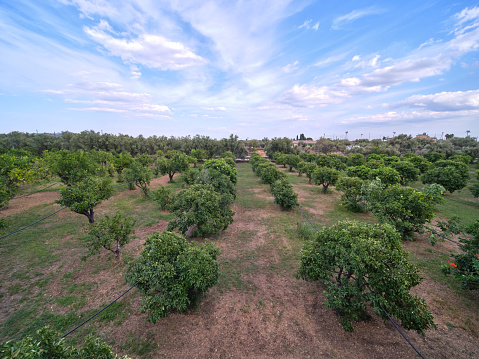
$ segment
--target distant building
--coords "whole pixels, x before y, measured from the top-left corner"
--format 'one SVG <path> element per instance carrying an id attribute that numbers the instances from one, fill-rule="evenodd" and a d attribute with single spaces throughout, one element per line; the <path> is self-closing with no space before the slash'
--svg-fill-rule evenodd
<path id="1" fill-rule="evenodd" d="M 424 132 L 423 134 L 419 134 L 414 138 L 423 139 L 432 140 L 433 142 L 437 142 L 437 138 L 435 137 L 430 137 Z"/>

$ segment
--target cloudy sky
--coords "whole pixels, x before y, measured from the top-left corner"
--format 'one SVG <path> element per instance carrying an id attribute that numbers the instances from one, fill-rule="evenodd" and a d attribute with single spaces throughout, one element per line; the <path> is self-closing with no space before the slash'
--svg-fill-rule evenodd
<path id="1" fill-rule="evenodd" d="M 181 136 L 197 134 L 220 138 L 235 134 L 241 138 L 292 137 L 303 133 L 308 137 L 369 138 L 426 132 L 431 136 L 449 133 L 464 137 L 469 129 L 471 136 L 479 136 L 479 7 L 477 1 L 423 0 L 380 1 L 200 0 L 0 0 L 0 132 L 48 132 L 94 130 L 116 134 Z"/>

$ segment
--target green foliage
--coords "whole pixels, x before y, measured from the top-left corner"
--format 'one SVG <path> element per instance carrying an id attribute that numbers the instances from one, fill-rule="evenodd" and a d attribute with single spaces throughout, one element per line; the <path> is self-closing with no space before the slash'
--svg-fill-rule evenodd
<path id="1" fill-rule="evenodd" d="M 273 166 L 265 166 L 261 171 L 260 177 L 262 182 L 266 184 L 271 184 L 278 180 L 285 178 L 286 178 L 287 175 L 283 172 L 277 169 L 276 166 L 272 165 Z"/>
<path id="2" fill-rule="evenodd" d="M 412 239 L 413 232 L 420 232 L 424 224 L 431 221 L 434 216 L 434 198 L 431 197 L 410 187 L 402 187 L 398 185 L 394 185 L 382 189 L 379 185 L 367 193 L 366 198 L 370 209 L 378 219 L 380 223 L 388 223 L 394 226 L 404 239 Z"/>
<path id="3" fill-rule="evenodd" d="M 304 162 L 301 168 L 301 172 L 308 176 L 308 180 L 309 178 L 309 183 L 311 183 L 313 173 L 319 168 L 317 164 L 315 163 Z"/>
<path id="4" fill-rule="evenodd" d="M 299 156 L 291 154 L 289 154 L 285 156 L 285 162 L 289 167 L 289 171 L 292 172 L 293 168 L 297 168 L 296 167 L 301 160 L 301 159 Z"/>
<path id="5" fill-rule="evenodd" d="M 138 259 L 131 264 L 127 271 L 126 276 L 128 283 L 132 285 L 138 281 L 137 287 L 142 295 L 142 303 L 141 310 L 148 313 L 148 319 L 155 323 L 172 311 L 182 312 L 198 302 L 199 296 L 217 283 L 219 266 L 217 260 L 218 250 L 209 245 L 200 245 L 188 242 L 180 236 L 170 232 L 165 231 L 160 234 L 158 232 L 146 239 L 145 246 Z"/>
<path id="6" fill-rule="evenodd" d="M 399 173 L 400 177 L 400 183 L 403 185 L 409 184 L 408 183 L 417 181 L 419 178 L 420 171 L 411 162 L 405 161 L 399 161 L 397 162 L 393 162 L 390 167 L 394 169 Z"/>
<path id="7" fill-rule="evenodd" d="M 293 188 L 286 178 L 283 178 L 272 183 L 270 188 L 271 192 L 274 197 L 274 203 L 279 204 L 282 210 L 290 210 L 299 205 L 298 202 L 298 195 L 294 192 Z"/>
<path id="8" fill-rule="evenodd" d="M 401 177 L 398 171 L 390 167 L 379 167 L 381 168 L 372 169 L 370 173 L 370 179 L 372 179 L 379 178 L 384 185 L 392 185 L 400 183 Z"/>
<path id="9" fill-rule="evenodd" d="M 136 222 L 132 216 L 123 217 L 123 213 L 118 213 L 111 217 L 107 215 L 98 221 L 91 227 L 87 244 L 89 251 L 89 256 L 99 253 L 100 248 L 103 248 L 112 252 L 117 260 L 120 258 L 121 250 L 123 246 L 130 242 L 130 235 L 134 233 L 134 229 L 133 228 Z"/>
<path id="10" fill-rule="evenodd" d="M 68 187 L 60 189 L 61 198 L 55 202 L 68 207 L 74 212 L 85 215 L 88 219 L 90 223 L 94 223 L 94 208 L 103 201 L 111 197 L 113 191 L 111 178 L 107 177 L 95 178 L 97 177 L 88 177 L 79 182 L 75 183 Z"/>
<path id="11" fill-rule="evenodd" d="M 286 155 L 280 152 L 275 152 L 273 156 L 273 158 L 276 162 L 276 164 L 281 165 L 283 165 L 285 167 L 287 163 L 285 162 L 286 160 Z"/>
<path id="12" fill-rule="evenodd" d="M 434 183 L 435 184 L 426 185 L 423 189 L 422 187 L 422 192 L 426 194 L 426 195 L 433 203 L 437 204 L 442 203 L 444 202 L 443 195 L 445 194 L 446 190 L 444 187 L 438 184 Z"/>
<path id="13" fill-rule="evenodd" d="M 441 153 L 433 152 L 428 152 L 430 153 L 425 153 L 423 156 L 425 159 L 432 163 L 434 163 L 438 161 L 445 160 L 445 155 Z"/>
<path id="14" fill-rule="evenodd" d="M 420 333 L 427 329 L 434 327 L 433 318 L 422 299 L 410 293 L 411 288 L 422 282 L 417 267 L 409 262 L 407 252 L 402 249 L 400 237 L 393 227 L 386 224 L 374 225 L 351 221 L 341 221 L 332 227 L 320 229 L 315 240 L 306 242 L 301 251 L 301 266 L 299 272 L 301 278 L 312 281 L 323 280 L 326 285 L 326 306 L 335 310 L 340 317 L 340 322 L 345 330 L 353 332 L 352 321 L 366 318 L 366 304 L 370 303 L 375 313 L 386 320 L 388 316 L 382 311 L 381 306 L 390 314 L 399 319 L 403 328 L 415 330 Z"/>
<path id="15" fill-rule="evenodd" d="M 160 186 L 159 188 L 150 192 L 150 197 L 159 204 L 160 209 L 165 210 L 167 209 L 170 203 L 171 199 L 171 193 L 172 193 L 170 188 L 164 186 Z"/>
<path id="16" fill-rule="evenodd" d="M 175 173 L 181 173 L 185 171 L 189 168 L 189 163 L 187 155 L 181 152 L 175 151 L 168 151 L 167 158 L 165 157 L 158 158 L 155 165 L 159 173 L 164 174 L 169 174 L 169 182 L 173 182 L 173 177 Z"/>
<path id="17" fill-rule="evenodd" d="M 347 170 L 347 176 L 350 177 L 357 177 L 363 180 L 366 180 L 370 178 L 370 174 L 371 170 L 370 168 L 365 166 L 366 165 L 360 165 L 362 166 L 348 167 Z"/>
<path id="18" fill-rule="evenodd" d="M 208 168 L 202 168 L 197 177 L 194 183 L 197 184 L 207 184 L 211 185 L 216 192 L 222 194 L 227 194 L 231 196 L 231 202 L 236 198 L 236 184 L 231 181 L 231 177 L 221 172 L 215 167 L 210 167 Z"/>
<path id="19" fill-rule="evenodd" d="M 113 165 L 121 180 L 121 175 L 124 169 L 129 167 L 133 162 L 134 160 L 132 156 L 129 152 L 123 151 L 113 159 Z"/>
<path id="20" fill-rule="evenodd" d="M 236 184 L 237 183 L 238 173 L 235 167 L 228 164 L 225 159 L 213 159 L 205 162 L 204 167 L 206 169 L 213 169 L 229 177 L 230 181 L 234 184 Z"/>
<path id="21" fill-rule="evenodd" d="M 392 167 L 395 168 L 391 165 L 393 164 L 401 160 L 400 159 L 400 158 L 396 156 L 390 156 L 384 155 L 383 154 L 382 159 L 385 165 L 389 167 Z"/>
<path id="22" fill-rule="evenodd" d="M 324 167 L 319 167 L 313 172 L 312 176 L 313 182 L 317 185 L 323 185 L 323 193 L 327 192 L 329 185 L 335 185 L 341 176 L 341 173 L 337 170 L 332 168 Z"/>
<path id="23" fill-rule="evenodd" d="M 208 159 L 208 151 L 203 149 L 192 149 L 189 155 L 197 159 L 198 162 L 203 162 L 207 157 Z"/>
<path id="24" fill-rule="evenodd" d="M 43 156 L 51 173 L 57 175 L 63 183 L 69 186 L 77 183 L 88 177 L 95 175 L 102 175 L 104 172 L 100 163 L 94 161 L 90 153 L 80 150 L 73 152 L 66 150 L 62 150 L 54 152 L 45 152 Z"/>
<path id="25" fill-rule="evenodd" d="M 468 167 L 467 165 L 461 162 L 446 160 L 439 160 L 431 165 L 428 171 L 422 176 L 422 183 L 427 184 L 436 183 L 441 185 L 448 191 L 452 193 L 465 187 L 469 178 Z"/>
<path id="26" fill-rule="evenodd" d="M 226 229 L 233 221 L 234 211 L 230 210 L 229 206 L 232 202 L 231 195 L 217 193 L 212 185 L 208 184 L 196 184 L 187 189 L 182 190 L 173 197 L 170 208 L 175 217 L 168 225 L 168 230 L 176 229 L 185 234 L 192 225 L 197 225 L 197 235 L 200 236 L 217 233 L 221 230 Z"/>
<path id="27" fill-rule="evenodd" d="M 473 196 L 477 198 L 478 196 L 479 198 L 479 182 L 474 184 L 470 187 L 470 190 Z"/>
<path id="28" fill-rule="evenodd" d="M 345 208 L 353 212 L 364 212 L 366 209 L 362 192 L 363 180 L 357 177 L 341 177 L 338 181 L 336 185 L 336 190 L 344 192 L 341 196 L 341 202 Z"/>
<path id="29" fill-rule="evenodd" d="M 27 336 L 16 342 L 11 342 L 0 343 L 0 358 L 5 359 L 15 358 L 20 359 L 111 359 L 119 358 L 112 350 L 111 347 L 90 335 L 87 338 L 84 347 L 81 349 L 67 346 L 63 338 L 62 340 L 59 333 L 45 326 L 37 331 L 34 336 Z M 127 355 L 120 358 L 122 359 L 128 359 Z"/>
<path id="30" fill-rule="evenodd" d="M 363 165 L 366 163 L 364 155 L 359 153 L 357 153 L 349 155 L 347 163 L 348 168 L 349 167 L 354 167 Z"/>
<path id="31" fill-rule="evenodd" d="M 431 164 L 428 160 L 423 157 L 419 156 L 417 156 L 414 154 L 407 154 L 407 157 L 406 155 L 402 158 L 405 160 L 412 163 L 420 172 L 422 174 L 426 172 L 429 168 Z"/>
<path id="32" fill-rule="evenodd" d="M 265 147 L 265 151 L 267 155 L 269 158 L 273 158 L 274 153 L 279 152 L 286 154 L 291 154 L 293 153 L 292 142 L 289 138 L 283 137 L 285 138 L 273 138 Z"/>
<path id="33" fill-rule="evenodd" d="M 456 154 L 448 158 L 450 160 L 463 162 L 464 164 L 468 165 L 472 162 L 473 158 L 473 157 L 467 154 L 463 153 L 458 153 L 460 154 Z"/>
<path id="34" fill-rule="evenodd" d="M 149 186 L 151 178 L 151 172 L 149 168 L 145 166 L 139 161 L 135 160 L 128 168 L 123 171 L 123 177 L 124 181 L 134 183 L 137 187 L 141 188 L 145 196 L 148 196 L 149 190 L 148 186 Z"/>
<path id="35" fill-rule="evenodd" d="M 453 263 L 443 264 L 442 267 L 442 272 L 447 275 L 452 273 L 458 281 L 460 281 L 463 288 L 473 290 L 479 290 L 479 220 L 477 220 L 469 226 L 467 226 L 463 231 L 459 223 L 458 226 L 457 219 L 453 219 L 445 226 L 447 229 L 446 233 L 451 231 L 451 227 L 454 234 L 461 233 L 468 235 L 469 236 L 459 239 L 463 245 L 459 247 L 463 253 L 455 254 Z"/>
<path id="36" fill-rule="evenodd" d="M 372 170 L 381 168 L 385 167 L 385 163 L 381 160 L 372 159 L 367 161 L 365 166 L 371 169 Z"/>
<path id="37" fill-rule="evenodd" d="M 374 161 L 372 160 L 378 161 L 382 161 L 382 157 L 378 154 L 376 153 L 372 153 L 368 155 L 366 159 L 367 162 Z"/>

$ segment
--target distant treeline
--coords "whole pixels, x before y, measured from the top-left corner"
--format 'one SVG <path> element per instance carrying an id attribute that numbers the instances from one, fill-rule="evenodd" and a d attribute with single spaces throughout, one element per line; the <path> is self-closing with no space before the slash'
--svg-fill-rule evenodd
<path id="1" fill-rule="evenodd" d="M 230 138 L 224 138 L 219 140 L 204 136 L 197 135 L 193 137 L 188 136 L 184 137 L 179 137 L 153 136 L 146 138 L 141 135 L 137 137 L 121 134 L 116 135 L 91 131 L 84 131 L 80 133 L 61 132 L 61 135 L 39 134 L 33 134 L 18 132 L 12 132 L 8 134 L 0 134 L 0 148 L 8 149 L 25 149 L 30 150 L 32 154 L 40 155 L 46 150 L 63 149 L 73 151 L 82 150 L 86 151 L 99 150 L 119 154 L 123 152 L 128 152 L 134 157 L 140 154 L 144 154 L 155 155 L 159 149 L 165 153 L 171 150 L 178 150 L 188 154 L 194 149 L 207 150 L 209 158 L 228 151 L 232 152 L 237 158 L 243 158 L 249 153 L 243 141 L 238 140 L 238 136 L 230 135 Z"/>
<path id="2" fill-rule="evenodd" d="M 252 149 L 263 148 L 268 154 L 270 158 L 276 152 L 299 154 L 304 152 L 317 154 L 340 153 L 345 154 L 360 153 L 366 156 L 373 153 L 381 155 L 396 156 L 401 156 L 408 153 L 413 153 L 420 156 L 432 152 L 441 153 L 447 158 L 460 153 L 466 153 L 474 159 L 479 158 L 479 143 L 475 137 L 455 137 L 451 133 L 446 140 L 439 140 L 435 142 L 430 139 L 415 138 L 410 135 L 402 134 L 390 139 L 364 139 L 353 141 L 322 138 L 318 139 L 315 144 L 307 144 L 300 141 L 297 147 L 293 148 L 293 141 L 288 138 L 258 139 L 239 140 L 237 136 L 232 134 L 228 137 L 219 140 L 201 135 L 178 137 L 155 136 L 147 137 L 140 135 L 136 137 L 122 134 L 115 135 L 107 133 L 103 134 L 93 131 L 84 131 L 80 133 L 62 132 L 55 135 L 47 134 L 33 134 L 18 132 L 12 132 L 8 134 L 0 134 L 0 149 L 27 149 L 33 154 L 40 156 L 45 150 L 63 149 L 73 151 L 82 150 L 86 151 L 99 150 L 119 154 L 123 152 L 128 152 L 135 157 L 140 154 L 155 155 L 159 149 L 165 153 L 171 150 L 177 150 L 189 155 L 193 149 L 206 150 L 210 158 L 230 150 L 238 158 L 244 158 Z"/>

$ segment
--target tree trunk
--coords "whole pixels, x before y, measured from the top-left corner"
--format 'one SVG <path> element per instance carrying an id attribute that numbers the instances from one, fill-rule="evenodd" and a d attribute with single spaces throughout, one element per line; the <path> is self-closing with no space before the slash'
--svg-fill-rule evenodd
<path id="1" fill-rule="evenodd" d="M 173 181 L 173 179 L 174 173 L 169 174 L 171 173 L 167 174 L 169 175 L 169 182 L 172 183 Z"/>

